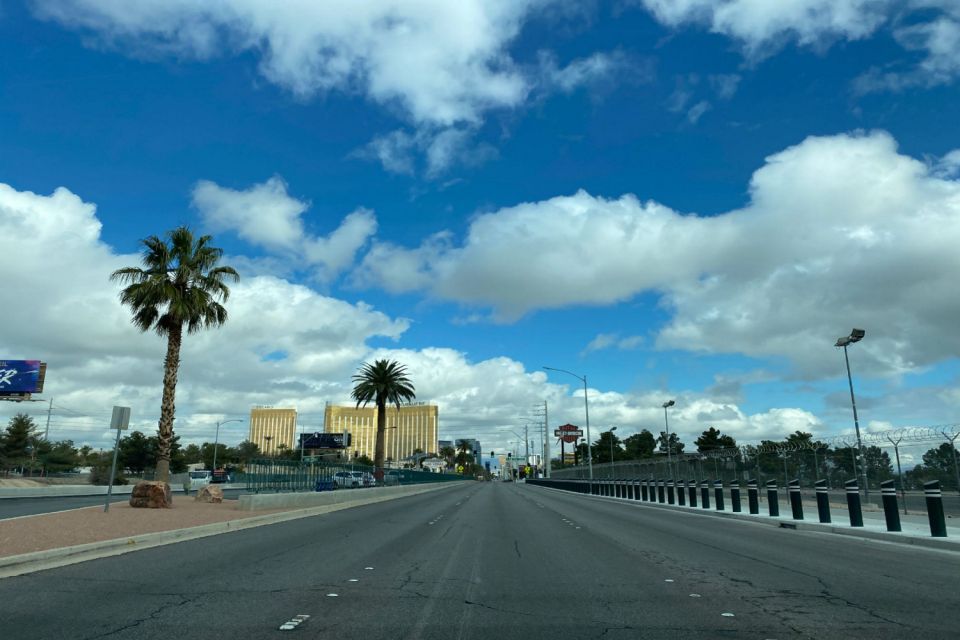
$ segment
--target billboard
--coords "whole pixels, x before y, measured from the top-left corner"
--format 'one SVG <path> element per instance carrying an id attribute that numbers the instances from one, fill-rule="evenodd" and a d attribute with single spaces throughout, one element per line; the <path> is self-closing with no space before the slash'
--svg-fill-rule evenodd
<path id="1" fill-rule="evenodd" d="M 41 371 L 46 366 L 38 360 L 0 360 L 0 395 L 26 395 L 42 392 L 43 384 L 43 376 Z"/>
<path id="2" fill-rule="evenodd" d="M 316 432 L 314 433 L 300 434 L 301 441 L 300 448 L 307 449 L 343 449 L 348 448 L 351 444 L 351 438 L 349 433 L 328 433 Z"/>

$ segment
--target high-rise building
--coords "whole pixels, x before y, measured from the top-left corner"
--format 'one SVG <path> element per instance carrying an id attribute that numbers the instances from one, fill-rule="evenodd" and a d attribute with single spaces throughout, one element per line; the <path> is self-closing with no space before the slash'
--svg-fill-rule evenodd
<path id="1" fill-rule="evenodd" d="M 386 412 L 386 423 L 384 459 L 395 462 L 410 456 L 418 449 L 425 453 L 438 453 L 438 406 L 426 403 L 416 403 L 409 405 L 401 405 L 399 412 L 395 406 L 388 406 Z M 374 459 L 375 453 L 377 418 L 377 410 L 375 406 L 362 407 L 333 405 L 328 403 L 325 410 L 324 430 L 328 433 L 350 432 L 352 442 L 348 452 L 351 458 L 361 455 Z"/>
<path id="2" fill-rule="evenodd" d="M 251 409 L 249 425 L 249 440 L 257 445 L 263 454 L 274 455 L 284 446 L 291 449 L 295 446 L 295 439 L 297 419 L 297 411 L 293 408 L 277 408 L 265 406 L 256 406 Z"/>

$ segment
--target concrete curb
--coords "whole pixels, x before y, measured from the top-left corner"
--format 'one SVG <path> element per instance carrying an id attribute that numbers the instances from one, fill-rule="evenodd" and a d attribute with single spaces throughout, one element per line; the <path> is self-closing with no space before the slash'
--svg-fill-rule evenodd
<path id="1" fill-rule="evenodd" d="M 59 497 L 102 496 L 106 496 L 108 487 L 104 485 L 53 485 L 44 488 L 28 487 L 12 487 L 0 488 L 0 500 L 7 499 L 25 499 Z M 135 485 L 136 484 L 113 486 L 112 495 L 129 495 Z M 247 485 L 243 483 L 236 483 L 228 484 L 224 483 L 218 485 L 225 489 L 246 489 Z M 182 495 L 182 489 L 171 484 L 171 491 L 176 495 Z M 195 493 L 197 489 L 192 489 L 191 494 Z"/>
<path id="2" fill-rule="evenodd" d="M 0 558 L 0 579 L 26 574 L 101 558 L 114 556 L 159 546 L 231 532 L 310 517 L 359 506 L 378 503 L 452 487 L 464 486 L 463 483 L 440 483 L 425 485 L 415 485 L 401 494 L 383 495 L 365 497 L 358 495 L 356 500 L 240 519 L 174 530 L 148 533 L 127 537 Z"/>
<path id="3" fill-rule="evenodd" d="M 574 495 L 613 503 L 667 510 L 676 513 L 707 517 L 719 517 L 768 526 L 777 528 L 835 534 L 934 549 L 951 552 L 960 552 L 960 537 L 946 538 L 919 537 L 901 533 L 876 531 L 851 527 L 842 527 L 835 524 L 827 524 L 803 520 L 788 520 L 781 518 L 772 518 L 728 511 L 720 511 L 683 507 L 672 505 L 577 493 L 549 487 L 537 486 L 538 488 L 569 495 Z"/>

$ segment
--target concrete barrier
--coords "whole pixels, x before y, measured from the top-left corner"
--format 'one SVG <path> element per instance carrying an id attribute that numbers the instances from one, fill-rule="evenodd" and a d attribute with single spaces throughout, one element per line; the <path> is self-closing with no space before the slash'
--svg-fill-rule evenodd
<path id="1" fill-rule="evenodd" d="M 305 508 L 347 503 L 370 504 L 405 496 L 423 493 L 451 486 L 462 486 L 463 483 L 443 482 L 425 484 L 355 489 L 341 489 L 329 492 L 242 494 L 239 497 L 238 509 L 249 511 L 282 508 Z"/>
<path id="2" fill-rule="evenodd" d="M 106 495 L 108 487 L 104 485 L 51 485 L 46 487 L 10 487 L 0 488 L 0 499 L 62 497 Z M 134 480 L 128 485 L 117 485 L 113 487 L 113 495 L 129 495 L 138 480 Z M 246 489 L 246 484 L 219 484 L 224 489 Z M 171 483 L 171 491 L 176 495 L 182 494 L 182 487 Z M 195 494 L 196 490 L 192 490 L 191 495 Z"/>

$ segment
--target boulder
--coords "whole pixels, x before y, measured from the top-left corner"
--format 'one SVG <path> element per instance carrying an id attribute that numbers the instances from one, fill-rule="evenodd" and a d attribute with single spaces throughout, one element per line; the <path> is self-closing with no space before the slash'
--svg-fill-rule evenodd
<path id="1" fill-rule="evenodd" d="M 209 503 L 222 503 L 223 499 L 223 491 L 221 487 L 217 485 L 209 484 L 200 489 L 195 497 L 195 501 Z"/>
<path id="2" fill-rule="evenodd" d="M 169 484 L 165 482 L 151 481 L 141 481 L 134 486 L 129 503 L 131 507 L 138 508 L 168 508 L 172 507 L 172 494 Z"/>

